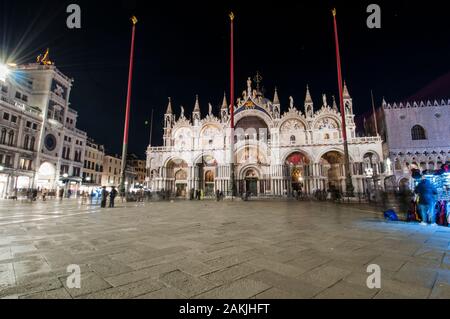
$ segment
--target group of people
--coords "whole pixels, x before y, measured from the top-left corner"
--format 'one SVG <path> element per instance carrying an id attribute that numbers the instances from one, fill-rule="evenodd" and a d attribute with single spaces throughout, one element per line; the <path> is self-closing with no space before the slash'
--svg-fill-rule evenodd
<path id="1" fill-rule="evenodd" d="M 102 187 L 101 196 L 101 208 L 106 208 L 108 196 L 109 198 L 109 208 L 114 208 L 115 206 L 115 198 L 117 197 L 118 193 L 115 187 L 112 187 L 111 191 L 109 193 L 106 188 L 107 187 Z"/>
<path id="2" fill-rule="evenodd" d="M 450 213 L 449 204 L 443 200 L 441 204 L 437 199 L 438 192 L 435 186 L 431 182 L 431 181 L 425 178 L 423 178 L 416 187 L 414 193 L 419 197 L 413 200 L 417 203 L 417 211 L 418 215 L 417 217 L 421 220 L 420 225 L 426 226 L 429 224 L 434 227 L 438 225 L 437 221 L 439 219 L 440 224 L 445 226 L 450 224 Z"/>

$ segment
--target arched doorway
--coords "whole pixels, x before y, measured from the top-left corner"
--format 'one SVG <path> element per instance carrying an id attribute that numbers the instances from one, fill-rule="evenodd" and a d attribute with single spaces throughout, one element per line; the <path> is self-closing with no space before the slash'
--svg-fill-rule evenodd
<path id="1" fill-rule="evenodd" d="M 218 164 L 216 160 L 213 156 L 209 155 L 202 155 L 198 160 L 196 164 L 196 175 L 198 180 L 196 189 L 203 190 L 205 196 L 214 196 L 215 189 L 216 169 Z"/>
<path id="2" fill-rule="evenodd" d="M 54 165 L 48 162 L 43 162 L 39 168 L 37 176 L 37 187 L 41 189 L 46 189 L 51 190 L 53 189 L 55 185 L 56 169 Z"/>
<path id="3" fill-rule="evenodd" d="M 175 193 L 176 197 L 186 197 L 187 193 L 187 173 L 184 169 L 179 169 L 175 174 L 175 188 L 176 186 Z"/>
<path id="4" fill-rule="evenodd" d="M 339 152 L 335 151 L 331 151 L 324 154 L 321 158 L 320 162 L 321 176 L 327 179 L 328 183 L 328 188 L 332 190 L 336 189 L 342 192 L 344 188 L 343 186 L 343 182 L 345 178 L 344 173 L 344 156 Z"/>
<path id="5" fill-rule="evenodd" d="M 167 185 L 167 189 L 178 197 L 184 197 L 186 196 L 188 180 L 187 182 L 187 171 L 188 165 L 184 160 L 178 159 L 172 159 L 167 163 L 166 170 L 167 179 L 168 183 Z"/>
<path id="6" fill-rule="evenodd" d="M 294 152 L 288 156 L 285 162 L 286 165 L 289 166 L 291 177 L 291 183 L 293 191 L 304 191 L 304 185 L 306 173 L 306 168 L 308 164 L 309 166 L 310 161 L 305 155 L 300 152 Z"/>
<path id="7" fill-rule="evenodd" d="M 251 195 L 252 196 L 258 196 L 258 182 L 259 180 L 258 175 L 254 169 L 248 169 L 245 173 L 244 177 L 245 185 L 245 191 Z"/>

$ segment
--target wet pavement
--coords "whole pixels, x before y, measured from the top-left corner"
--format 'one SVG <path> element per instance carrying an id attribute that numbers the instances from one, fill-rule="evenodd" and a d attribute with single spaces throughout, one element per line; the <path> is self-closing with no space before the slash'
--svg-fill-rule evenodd
<path id="1" fill-rule="evenodd" d="M 378 212 L 330 203 L 267 201 L 232 202 L 194 201 L 143 203 L 119 203 L 115 209 L 101 209 L 97 206 L 83 205 L 74 200 L 28 203 L 0 200 L 0 298 L 262 298 L 450 298 L 450 229 L 442 227 L 425 227 L 415 224 L 383 222 Z M 381 270 L 381 289 L 368 289 L 368 265 L 378 265 Z M 68 287 L 68 265 L 78 265 L 81 270 L 81 289 Z"/>

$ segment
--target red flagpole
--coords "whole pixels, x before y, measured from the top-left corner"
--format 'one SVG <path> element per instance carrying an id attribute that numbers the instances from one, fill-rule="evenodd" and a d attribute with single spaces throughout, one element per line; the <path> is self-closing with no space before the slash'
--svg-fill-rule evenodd
<path id="1" fill-rule="evenodd" d="M 234 117 L 234 60 L 234 21 L 235 17 L 232 11 L 229 15 L 230 19 L 230 32 L 231 30 L 230 39 L 230 99 L 230 155 L 229 153 L 230 159 L 230 183 L 229 187 L 231 191 L 232 198 L 234 197 L 236 192 L 235 179 L 234 153 L 234 130 L 235 126 Z"/>
<path id="2" fill-rule="evenodd" d="M 344 147 L 345 166 L 346 178 L 346 186 L 347 196 L 353 197 L 354 189 L 350 169 L 350 164 L 348 144 L 346 125 L 346 118 L 344 101 L 343 94 L 343 86 L 341 66 L 341 62 L 339 46 L 339 42 L 337 25 L 336 14 L 336 9 L 333 9 L 332 11 L 334 23 L 334 29 L 336 49 L 337 69 L 338 77 L 338 81 L 340 101 L 340 109 L 342 120 L 342 131 Z"/>
<path id="3" fill-rule="evenodd" d="M 230 38 L 231 42 L 230 49 L 230 101 L 231 105 L 230 109 L 231 115 L 231 127 L 233 130 L 235 126 L 234 119 L 234 20 L 235 16 L 231 11 L 230 16 L 231 25 L 230 26 L 231 30 L 231 34 Z"/>
<path id="4" fill-rule="evenodd" d="M 334 31 L 335 35 L 336 51 L 337 66 L 338 78 L 339 93 L 340 99 L 340 109 L 342 120 L 342 131 L 344 142 L 348 141 L 347 140 L 346 124 L 345 115 L 345 111 L 343 95 L 343 83 L 342 78 L 341 63 L 340 54 L 339 43 L 337 26 L 336 15 L 336 9 L 333 9 Z"/>
<path id="5" fill-rule="evenodd" d="M 127 96 L 126 105 L 125 124 L 124 131 L 123 148 L 122 157 L 121 176 L 121 180 L 120 191 L 125 192 L 125 175 L 127 155 L 128 143 L 129 128 L 130 114 L 130 109 L 132 88 L 133 66 L 134 58 L 135 36 L 136 29 L 136 25 L 138 21 L 134 15 L 131 19 L 132 21 L 132 31 L 131 46 L 130 59 L 128 81 Z"/>

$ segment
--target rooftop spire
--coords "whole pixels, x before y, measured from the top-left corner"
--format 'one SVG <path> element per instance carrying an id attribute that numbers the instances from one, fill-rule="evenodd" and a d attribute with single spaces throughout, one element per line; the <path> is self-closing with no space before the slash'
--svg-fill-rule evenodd
<path id="1" fill-rule="evenodd" d="M 200 112 L 199 98 L 197 94 L 196 96 L 196 100 L 194 108 L 194 112 Z"/>
<path id="2" fill-rule="evenodd" d="M 275 91 L 274 95 L 273 104 L 278 104 L 279 106 L 280 102 L 277 89 L 275 86 Z"/>
<path id="3" fill-rule="evenodd" d="M 350 95 L 345 81 L 344 79 L 344 84 L 343 97 L 346 98 L 350 98 Z"/>
<path id="4" fill-rule="evenodd" d="M 224 109 L 228 109 L 228 104 L 226 94 L 226 92 L 224 92 L 224 96 L 222 106 L 221 108 Z"/>
<path id="5" fill-rule="evenodd" d="M 333 110 L 338 111 L 338 109 L 336 101 L 334 94 L 332 97 L 333 101 L 333 105 L 332 106 Z"/>
<path id="6" fill-rule="evenodd" d="M 172 108 L 171 97 L 169 97 L 168 100 L 169 101 L 168 104 L 166 112 L 166 114 L 172 114 L 173 112 L 172 113 Z"/>
<path id="7" fill-rule="evenodd" d="M 310 103 L 312 103 L 313 102 L 310 94 L 309 87 L 307 84 L 306 89 L 306 93 L 305 104 Z"/>

